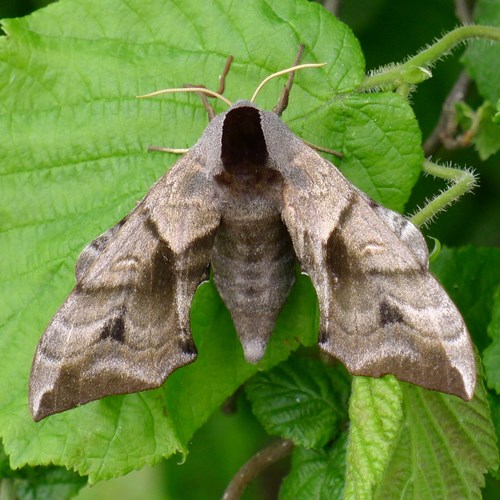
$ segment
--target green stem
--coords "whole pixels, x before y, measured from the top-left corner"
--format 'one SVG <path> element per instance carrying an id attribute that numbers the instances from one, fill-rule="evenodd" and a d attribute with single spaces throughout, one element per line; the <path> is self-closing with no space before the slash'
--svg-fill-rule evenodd
<path id="1" fill-rule="evenodd" d="M 426 49 L 417 54 L 406 62 L 395 65 L 379 73 L 367 76 L 358 88 L 358 90 L 366 90 L 374 88 L 394 88 L 404 84 L 412 84 L 419 83 L 429 77 L 429 72 L 425 68 L 430 67 L 440 58 L 447 54 L 454 46 L 468 39 L 475 38 L 483 38 L 495 41 L 500 41 L 500 28 L 490 26 L 476 25 L 469 25 L 460 27 L 448 33 L 435 43 Z"/>
<path id="2" fill-rule="evenodd" d="M 445 179 L 451 182 L 450 187 L 432 200 L 423 208 L 414 215 L 410 219 L 413 224 L 417 226 L 421 226 L 430 220 L 439 212 L 454 202 L 465 193 L 472 190 L 476 185 L 476 178 L 473 172 L 456 168 L 442 166 L 432 162 L 425 160 L 422 166 L 423 171 L 435 177 Z"/>

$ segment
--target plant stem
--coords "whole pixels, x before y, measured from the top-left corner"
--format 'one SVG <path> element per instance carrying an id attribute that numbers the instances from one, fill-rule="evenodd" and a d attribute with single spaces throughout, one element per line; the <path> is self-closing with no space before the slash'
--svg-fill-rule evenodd
<path id="1" fill-rule="evenodd" d="M 495 41 L 500 41 L 500 28 L 489 26 L 477 25 L 461 26 L 448 33 L 435 43 L 426 49 L 417 54 L 406 62 L 395 65 L 379 73 L 367 76 L 358 88 L 358 90 L 365 90 L 382 87 L 387 88 L 394 88 L 404 84 L 413 83 L 419 83 L 416 73 L 420 69 L 432 66 L 437 60 L 447 54 L 456 45 L 468 39 L 477 38 L 483 38 Z M 422 75 L 422 81 L 426 76 Z"/>
<path id="2" fill-rule="evenodd" d="M 263 470 L 273 463 L 289 455 L 293 448 L 293 442 L 286 440 L 280 440 L 268 446 L 260 451 L 240 468 L 227 487 L 222 498 L 224 500 L 235 500 L 240 498 L 248 483 Z"/>
<path id="3" fill-rule="evenodd" d="M 425 156 L 429 156 L 435 153 L 442 143 L 446 143 L 445 146 L 449 148 L 456 133 L 457 127 L 455 105 L 458 102 L 463 101 L 468 91 L 471 82 L 470 78 L 466 72 L 462 71 L 460 75 L 447 97 L 443 106 L 442 111 L 437 124 L 432 132 L 424 143 L 423 147 Z"/>
<path id="4" fill-rule="evenodd" d="M 417 226 L 420 226 L 431 220 L 436 214 L 454 202 L 465 193 L 472 190 L 477 184 L 475 175 L 472 171 L 464 170 L 457 168 L 447 167 L 425 160 L 422 166 L 423 171 L 435 177 L 448 180 L 451 184 L 448 189 L 439 194 L 424 207 L 411 217 L 411 222 Z"/>

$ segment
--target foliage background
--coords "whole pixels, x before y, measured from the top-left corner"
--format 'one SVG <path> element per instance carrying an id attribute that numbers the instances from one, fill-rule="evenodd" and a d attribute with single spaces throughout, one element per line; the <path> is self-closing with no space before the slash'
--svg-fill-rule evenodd
<path id="1" fill-rule="evenodd" d="M 153 468 L 140 471 L 80 493 L 80 499 L 118 496 L 122 498 L 180 498 L 188 486 L 193 498 L 216 498 L 240 465 L 268 441 L 268 437 L 252 415 L 249 405 L 243 395 L 237 399 L 238 412 L 229 416 L 219 412 L 195 435 L 186 464 L 179 466 L 175 457 Z M 452 2 L 447 0 L 422 0 L 418 2 L 400 2 L 393 0 L 352 0 L 344 2 L 339 18 L 349 26 L 360 41 L 366 60 L 367 69 L 403 59 L 458 24 Z M 471 147 L 467 150 L 449 152 L 439 151 L 440 158 L 449 159 L 461 165 L 481 165 L 479 188 L 452 207 L 431 226 L 430 233 L 447 246 L 458 246 L 471 243 L 481 246 L 496 246 L 500 241 L 498 226 L 500 211 L 498 200 L 500 188 L 499 154 L 482 163 Z M 440 113 L 443 101 L 461 70 L 459 62 L 460 50 L 455 55 L 438 64 L 433 73 L 433 78 L 419 85 L 418 90 L 412 97 L 413 106 L 425 138 L 431 131 Z M 0 5 L 0 18 L 24 15 L 46 3 L 42 1 L 3 1 Z M 407 208 L 408 213 L 430 192 L 435 192 L 442 186 L 438 181 L 422 178 L 417 185 Z M 263 490 L 272 494 L 274 470 L 249 490 L 248 497 L 263 498 Z M 490 477 L 487 483 L 493 499 L 500 488 L 498 481 Z M 472 95 L 472 101 L 480 102 L 479 96 Z"/>

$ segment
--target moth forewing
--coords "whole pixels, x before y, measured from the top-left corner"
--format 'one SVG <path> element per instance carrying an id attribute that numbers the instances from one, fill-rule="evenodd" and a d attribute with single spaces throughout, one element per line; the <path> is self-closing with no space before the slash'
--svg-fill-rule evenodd
<path id="1" fill-rule="evenodd" d="M 180 160 L 172 170 L 156 183 L 142 202 L 120 223 L 98 238 L 83 251 L 76 267 L 77 282 L 75 288 L 46 329 L 35 354 L 30 379 L 30 409 L 35 420 L 111 394 L 121 394 L 159 387 L 172 371 L 193 361 L 197 354 L 190 332 L 189 315 L 191 299 L 209 264 L 213 240 L 220 216 L 211 204 L 212 193 L 201 172 L 196 145 L 192 151 Z"/>
<path id="2" fill-rule="evenodd" d="M 284 179 L 283 202 L 283 218 L 291 236 L 297 257 L 304 271 L 310 276 L 317 293 L 320 305 L 320 347 L 341 360 L 353 374 L 379 377 L 391 373 L 401 379 L 429 388 L 457 395 L 466 400 L 471 399 L 475 390 L 476 372 L 473 351 L 468 332 L 460 314 L 444 290 L 429 273 L 427 248 L 421 232 L 402 216 L 379 205 L 351 185 L 333 165 L 320 157 L 315 151 L 284 132 L 282 122 L 270 113 L 262 112 L 266 142 Z M 287 148 L 281 146 L 277 138 L 286 139 Z"/>

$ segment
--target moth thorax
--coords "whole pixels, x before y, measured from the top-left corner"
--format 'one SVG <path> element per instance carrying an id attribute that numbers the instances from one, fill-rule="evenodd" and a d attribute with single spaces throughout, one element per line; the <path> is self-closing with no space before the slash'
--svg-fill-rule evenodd
<path id="1" fill-rule="evenodd" d="M 239 180 L 259 181 L 266 177 L 268 153 L 261 125 L 259 110 L 251 107 L 239 107 L 229 111 L 224 118 L 221 146 L 221 159 L 226 173 L 225 180 L 232 178 Z"/>

